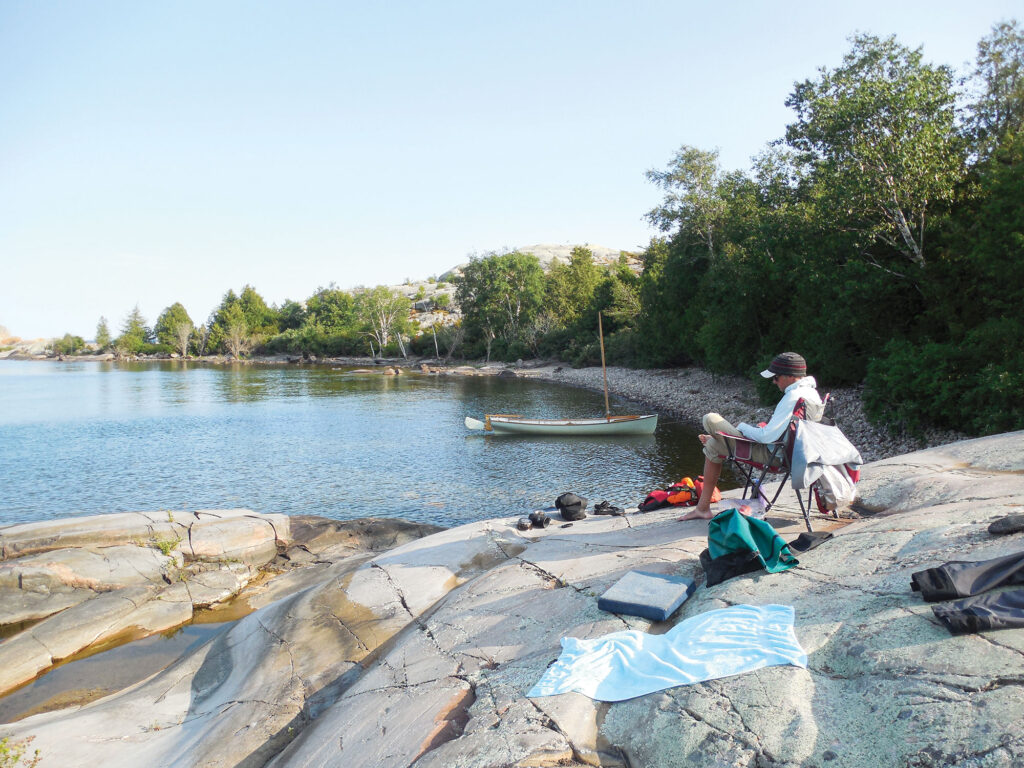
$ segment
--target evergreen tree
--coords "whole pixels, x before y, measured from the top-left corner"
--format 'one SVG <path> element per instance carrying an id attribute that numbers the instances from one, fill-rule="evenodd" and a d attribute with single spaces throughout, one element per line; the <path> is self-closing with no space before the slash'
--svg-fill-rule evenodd
<path id="1" fill-rule="evenodd" d="M 158 319 L 154 329 L 158 341 L 177 350 L 182 357 L 188 356 L 189 343 L 194 330 L 194 323 L 182 304 L 178 302 L 166 308 Z"/>
<path id="2" fill-rule="evenodd" d="M 138 354 L 144 350 L 145 346 L 152 342 L 152 331 L 146 326 L 146 322 L 137 304 L 126 317 L 122 325 L 120 336 L 115 340 L 115 347 L 123 354 Z"/>
<path id="3" fill-rule="evenodd" d="M 98 350 L 102 352 L 108 349 L 111 345 L 112 341 L 106 317 L 100 316 L 96 329 L 95 340 Z"/>

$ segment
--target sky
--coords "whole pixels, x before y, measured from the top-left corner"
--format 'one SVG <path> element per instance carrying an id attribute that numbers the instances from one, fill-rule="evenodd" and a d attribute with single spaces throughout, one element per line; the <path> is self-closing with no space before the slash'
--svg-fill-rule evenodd
<path id="1" fill-rule="evenodd" d="M 515 2 L 246 0 L 196 1 L 0 0 L 0 326 L 23 339 L 74 334 L 91 339 L 102 315 L 115 333 L 136 304 L 152 325 L 165 307 L 181 301 L 195 322 L 204 322 L 227 290 L 251 285 L 270 303 L 304 299 L 330 283 L 346 289 L 437 276 L 474 255 L 543 243 L 596 245 L 639 252 L 655 234 L 643 217 L 661 198 L 644 171 L 665 167 L 681 144 L 719 150 L 723 169 L 744 169 L 794 118 L 784 103 L 794 84 L 840 63 L 854 32 L 890 35 L 924 51 L 926 60 L 967 71 L 979 41 L 997 21 L 1023 17 L 1019 0 L 863 0 L 857 3 L 519 0 Z"/>

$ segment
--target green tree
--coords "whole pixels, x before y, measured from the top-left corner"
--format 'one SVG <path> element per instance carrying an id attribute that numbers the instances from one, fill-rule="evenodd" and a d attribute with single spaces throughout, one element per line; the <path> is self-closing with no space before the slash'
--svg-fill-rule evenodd
<path id="1" fill-rule="evenodd" d="M 240 293 L 238 301 L 250 333 L 254 338 L 254 342 L 257 343 L 276 334 L 279 330 L 277 314 L 274 309 L 268 306 L 260 294 L 250 285 L 245 285 Z"/>
<path id="2" fill-rule="evenodd" d="M 797 112 L 797 120 L 787 128 L 786 139 L 809 167 L 827 219 L 862 233 L 864 249 L 879 240 L 918 267 L 925 267 L 925 229 L 934 205 L 951 200 L 964 169 L 961 143 L 957 136 L 952 71 L 947 67 L 925 63 L 920 49 L 912 50 L 889 38 L 860 35 L 851 38 L 852 48 L 837 70 L 820 69 L 818 78 L 798 83 L 786 103 Z"/>
<path id="3" fill-rule="evenodd" d="M 572 249 L 569 264 L 556 263 L 551 266 L 546 279 L 544 308 L 561 326 L 567 326 L 575 322 L 584 312 L 588 311 L 593 301 L 595 291 L 601 278 L 601 270 L 594 264 L 592 251 L 584 247 L 578 246 Z"/>
<path id="4" fill-rule="evenodd" d="M 379 286 L 374 288 L 362 290 L 356 294 L 356 305 L 358 314 L 364 324 L 365 332 L 371 339 L 371 350 L 373 354 L 373 342 L 376 342 L 377 351 L 382 354 L 393 338 L 404 358 L 407 354 L 403 337 L 409 331 L 409 314 L 411 307 L 411 302 L 407 297 L 384 286 Z"/>
<path id="5" fill-rule="evenodd" d="M 1016 20 L 997 23 L 989 35 L 978 42 L 976 64 L 971 76 L 977 92 L 976 101 L 972 104 L 969 126 L 978 150 L 983 157 L 989 155 L 1006 134 L 1024 129 L 1024 34 Z"/>
<path id="6" fill-rule="evenodd" d="M 164 310 L 159 317 L 154 328 L 158 341 L 177 350 L 182 357 L 187 357 L 189 350 L 189 344 L 194 331 L 194 323 L 181 303 L 177 302 Z"/>
<path id="7" fill-rule="evenodd" d="M 81 337 L 66 333 L 62 338 L 56 339 L 51 343 L 50 348 L 56 353 L 60 355 L 73 355 L 85 348 L 85 340 Z"/>
<path id="8" fill-rule="evenodd" d="M 705 151 L 684 144 L 676 153 L 666 170 L 649 170 L 646 175 L 648 180 L 659 186 L 665 193 L 662 204 L 647 214 L 647 219 L 662 232 L 680 231 L 700 241 L 705 246 L 709 256 L 713 255 L 716 233 L 722 221 L 725 205 L 718 192 L 718 186 L 721 176 L 718 164 L 718 151 Z"/>
<path id="9" fill-rule="evenodd" d="M 114 342 L 115 348 L 122 354 L 139 354 L 152 339 L 152 331 L 146 326 L 146 322 L 137 304 L 126 317 L 122 325 L 120 336 Z"/>
<path id="10" fill-rule="evenodd" d="M 322 334 L 337 334 L 351 331 L 358 325 L 359 321 L 355 297 L 351 293 L 337 289 L 333 284 L 326 288 L 319 288 L 306 302 L 306 323 L 315 326 Z"/>
<path id="11" fill-rule="evenodd" d="M 286 300 L 277 311 L 279 322 L 279 327 L 281 331 L 296 329 L 301 328 L 306 319 L 306 309 L 301 303 L 291 300 Z"/>
<path id="12" fill-rule="evenodd" d="M 938 425 L 977 435 L 1024 429 L 1024 317 L 1019 310 L 1024 303 L 1024 131 L 1010 130 L 977 169 L 971 197 L 955 209 L 944 249 L 929 267 L 929 280 L 923 284 L 926 310 L 915 321 L 914 333 L 890 343 L 871 365 L 866 379 L 865 406 L 870 415 L 885 422 L 917 429 Z"/>
<path id="13" fill-rule="evenodd" d="M 200 354 L 207 350 L 212 353 L 222 352 L 228 350 L 225 342 L 226 330 L 228 321 L 227 314 L 228 309 L 238 303 L 238 295 L 230 288 L 224 295 L 219 305 L 211 314 L 206 325 L 206 341 Z"/>
<path id="14" fill-rule="evenodd" d="M 108 325 L 107 318 L 100 316 L 96 329 L 95 340 L 97 347 L 100 352 L 104 351 L 111 346 L 112 340 Z"/>
<path id="15" fill-rule="evenodd" d="M 505 254 L 491 254 L 484 257 L 473 257 L 457 282 L 456 299 L 462 311 L 468 332 L 477 335 L 486 345 L 486 357 L 489 361 L 494 340 L 499 337 L 511 342 L 520 340 L 523 331 L 536 317 L 543 303 L 544 289 L 544 274 L 538 259 L 533 255 L 515 251 Z"/>
<path id="16" fill-rule="evenodd" d="M 242 353 L 247 352 L 278 333 L 277 314 L 250 285 L 245 285 L 239 295 L 230 289 L 226 292 L 219 306 L 212 314 L 208 323 L 209 329 L 209 337 L 206 345 L 213 351 L 224 351 L 237 357 Z"/>
<path id="17" fill-rule="evenodd" d="M 225 308 L 219 319 L 223 326 L 223 341 L 228 353 L 237 359 L 250 350 L 254 341 L 254 337 L 251 331 L 250 326 L 240 302 L 234 302 Z"/>
<path id="18" fill-rule="evenodd" d="M 608 299 L 601 303 L 604 313 L 617 327 L 632 327 L 635 323 L 642 308 L 639 291 L 640 285 L 640 277 L 630 268 L 626 255 L 622 254 L 614 269 L 608 274 L 604 284 Z"/>

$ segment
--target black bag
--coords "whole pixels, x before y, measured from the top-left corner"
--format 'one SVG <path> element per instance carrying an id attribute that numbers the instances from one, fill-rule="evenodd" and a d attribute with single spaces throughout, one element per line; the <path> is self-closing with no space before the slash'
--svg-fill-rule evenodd
<path id="1" fill-rule="evenodd" d="M 912 591 L 920 591 L 925 600 L 931 602 L 974 596 L 998 587 L 1024 584 L 1024 551 L 979 562 L 963 561 L 954 561 L 910 575 Z"/>
<path id="2" fill-rule="evenodd" d="M 996 629 L 1024 627 L 1024 590 L 1011 590 L 1002 592 L 970 597 L 948 603 L 932 606 L 933 613 L 947 628 L 953 634 L 963 634 Z"/>
<path id="3" fill-rule="evenodd" d="M 758 553 L 753 551 L 739 551 L 731 552 L 714 559 L 710 557 L 709 549 L 705 549 L 698 555 L 706 577 L 705 586 L 710 587 L 732 578 L 750 573 L 764 571 L 764 563 Z"/>
<path id="4" fill-rule="evenodd" d="M 564 520 L 571 521 L 584 519 L 586 516 L 587 499 L 570 492 L 559 495 L 555 502 L 555 505 Z"/>

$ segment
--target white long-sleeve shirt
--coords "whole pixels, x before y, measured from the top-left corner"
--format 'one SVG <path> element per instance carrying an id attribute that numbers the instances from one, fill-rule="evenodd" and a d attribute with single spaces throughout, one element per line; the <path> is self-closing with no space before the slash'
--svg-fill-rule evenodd
<path id="1" fill-rule="evenodd" d="M 738 431 L 745 436 L 761 443 L 770 443 L 776 441 L 785 431 L 797 402 L 801 399 L 810 404 L 819 406 L 823 404 L 816 388 L 816 380 L 811 376 L 806 376 L 789 385 L 784 391 L 783 396 L 777 405 L 769 422 L 763 427 L 758 427 L 742 422 L 737 426 Z"/>

